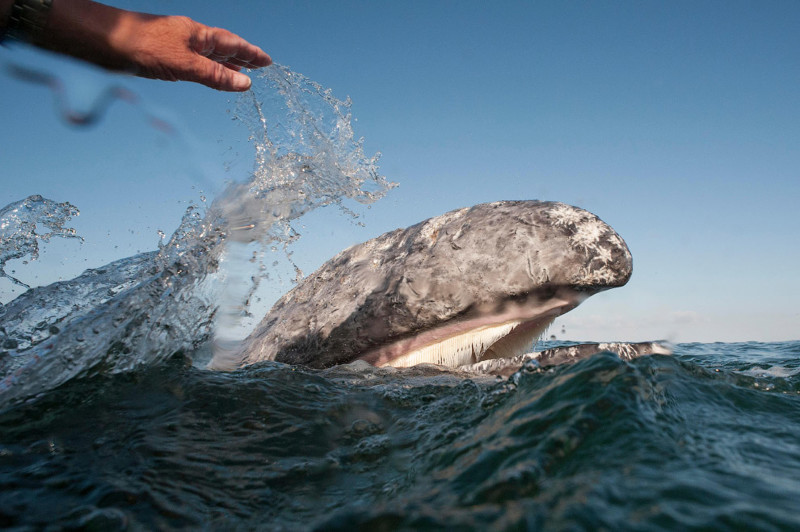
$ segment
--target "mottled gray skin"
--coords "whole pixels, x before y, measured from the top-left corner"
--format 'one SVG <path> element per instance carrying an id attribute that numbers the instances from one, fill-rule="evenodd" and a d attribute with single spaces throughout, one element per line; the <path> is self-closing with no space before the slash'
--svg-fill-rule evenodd
<path id="1" fill-rule="evenodd" d="M 461 366 L 461 370 L 472 373 L 496 375 L 507 377 L 519 370 L 524 364 L 532 360 L 543 367 L 574 363 L 602 352 L 611 352 L 619 356 L 621 360 L 630 361 L 640 357 L 654 354 L 671 355 L 672 351 L 668 344 L 657 342 L 649 342 L 629 343 L 611 342 L 609 343 L 590 343 L 552 348 L 511 358 L 485 360 L 468 366 Z"/>
<path id="2" fill-rule="evenodd" d="M 231 361 L 217 356 L 210 367 L 223 368 L 269 360 L 320 367 L 350 362 L 384 345 L 448 324 L 502 312 L 508 305 L 546 300 L 561 288 L 569 288 L 586 296 L 627 283 L 632 271 L 632 257 L 622 238 L 592 213 L 565 204 L 530 200 L 496 202 L 453 211 L 404 229 L 399 229 L 343 251 L 323 265 L 284 296 L 273 307 Z"/>
<path id="3" fill-rule="evenodd" d="M 643 356 L 654 354 L 671 355 L 672 351 L 666 344 L 658 342 L 646 342 L 630 343 L 611 342 L 607 343 L 591 343 L 547 349 L 533 354 L 536 359 L 543 366 L 556 365 L 573 362 L 589 357 L 600 352 L 611 352 L 617 354 L 622 360 L 630 361 Z"/>

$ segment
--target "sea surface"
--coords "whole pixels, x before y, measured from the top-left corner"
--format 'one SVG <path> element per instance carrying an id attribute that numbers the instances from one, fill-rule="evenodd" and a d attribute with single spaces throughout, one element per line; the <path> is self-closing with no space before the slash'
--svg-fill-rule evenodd
<path id="1" fill-rule="evenodd" d="M 366 156 L 351 127 L 350 104 L 308 79 L 276 64 L 254 80 L 254 90 L 239 98 L 235 117 L 249 128 L 255 151 L 254 172 L 248 181 L 231 185 L 207 205 L 191 205 L 171 237 L 154 250 L 89 270 L 73 280 L 27 288 L 8 264 L 34 258 L 50 238 L 81 238 L 69 226 L 79 207 L 33 194 L 0 209 L 0 275 L 29 290 L 0 307 L 0 530 L 599 530 L 796 530 L 800 522 L 800 343 L 677 344 L 671 356 L 652 355 L 625 362 L 612 353 L 600 353 L 576 363 L 545 368 L 531 362 L 507 379 L 427 366 L 398 370 L 357 363 L 318 370 L 266 361 L 232 372 L 209 372 L 204 365 L 216 352 L 235 349 L 249 314 L 247 302 L 273 270 L 264 248 L 283 253 L 298 236 L 297 220 L 315 208 L 332 204 L 347 216 L 359 217 L 354 205 L 372 203 L 394 186 L 377 171 L 378 155 Z M 570 344 L 546 341 L 538 349 Z"/>
<path id="2" fill-rule="evenodd" d="M 386 370 L 351 364 L 323 371 L 265 362 L 231 374 L 197 369 L 183 354 L 134 372 L 77 379 L 0 414 L 0 527 L 14 530 L 39 529 L 150 530 L 154 529 L 379 530 L 517 530 L 521 529 L 626 530 L 726 529 L 791 530 L 800 526 L 800 342 L 678 345 L 673 356 L 653 355 L 626 362 L 607 352 L 573 364 L 548 368 L 526 367 L 507 379 L 477 377 L 429 368 Z"/>

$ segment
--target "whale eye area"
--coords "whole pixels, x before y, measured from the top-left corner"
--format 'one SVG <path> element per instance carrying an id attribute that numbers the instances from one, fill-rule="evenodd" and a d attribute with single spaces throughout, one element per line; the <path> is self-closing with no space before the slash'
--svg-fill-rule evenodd
<path id="1" fill-rule="evenodd" d="M 552 285 L 544 285 L 536 291 L 535 294 L 538 299 L 542 301 L 551 299 L 555 297 L 558 290 L 556 286 Z"/>

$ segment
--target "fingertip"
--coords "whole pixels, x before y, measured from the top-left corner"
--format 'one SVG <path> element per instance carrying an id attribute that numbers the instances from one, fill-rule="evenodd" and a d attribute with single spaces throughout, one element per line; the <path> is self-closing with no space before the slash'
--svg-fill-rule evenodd
<path id="1" fill-rule="evenodd" d="M 266 67 L 272 64 L 272 58 L 265 52 L 261 48 L 254 45 L 252 45 L 255 52 L 250 59 L 247 60 L 250 65 L 254 68 L 259 68 Z"/>
<path id="2" fill-rule="evenodd" d="M 257 49 L 258 53 L 254 55 L 251 59 L 246 59 L 248 68 L 261 68 L 269 66 L 273 63 L 271 57 L 260 49 Z"/>
<path id="3" fill-rule="evenodd" d="M 243 73 L 236 73 L 233 77 L 232 90 L 234 91 L 241 92 L 249 90 L 252 84 L 250 77 Z"/>

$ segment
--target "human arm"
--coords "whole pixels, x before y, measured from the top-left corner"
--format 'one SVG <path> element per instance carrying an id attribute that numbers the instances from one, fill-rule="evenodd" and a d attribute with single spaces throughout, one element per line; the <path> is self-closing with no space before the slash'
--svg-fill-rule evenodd
<path id="1" fill-rule="evenodd" d="M 182 80 L 197 82 L 219 90 L 242 91 L 250 87 L 250 77 L 238 71 L 242 68 L 257 68 L 271 64 L 271 58 L 260 49 L 227 30 L 205 26 L 186 17 L 150 15 L 116 8 L 88 0 L 54 0 L 43 30 L 30 37 L 31 42 L 37 46 L 85 60 L 111 70 L 128 72 L 143 77 L 173 81 Z M 0 0 L 0 13 L 9 14 L 13 0 Z"/>

